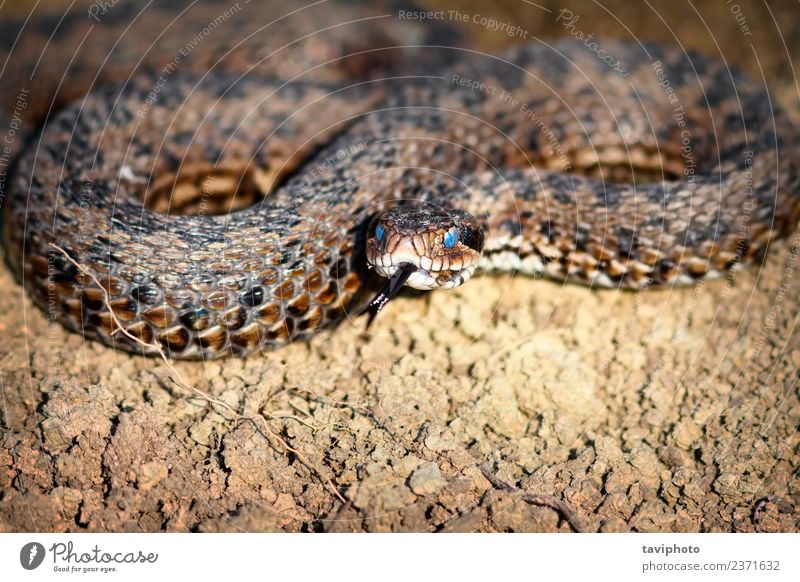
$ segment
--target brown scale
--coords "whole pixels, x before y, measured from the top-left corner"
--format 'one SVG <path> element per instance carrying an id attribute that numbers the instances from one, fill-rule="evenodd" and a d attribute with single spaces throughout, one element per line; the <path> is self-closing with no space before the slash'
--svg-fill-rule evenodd
<path id="1" fill-rule="evenodd" d="M 281 316 L 281 309 L 279 305 L 274 303 L 270 303 L 259 308 L 255 313 L 256 320 L 267 326 L 271 326 L 279 320 Z"/>
<path id="2" fill-rule="evenodd" d="M 250 325 L 235 333 L 231 334 L 230 338 L 233 345 L 241 351 L 245 353 L 248 353 L 256 349 L 262 343 L 262 332 L 257 324 L 250 324 Z"/>
<path id="3" fill-rule="evenodd" d="M 158 341 L 166 348 L 172 352 L 182 353 L 190 343 L 190 335 L 185 328 L 178 326 L 169 329 L 161 333 L 157 334 Z"/>
<path id="4" fill-rule="evenodd" d="M 305 315 L 309 309 L 310 299 L 307 294 L 303 293 L 287 305 L 287 312 L 291 315 L 297 317 Z"/>
<path id="5" fill-rule="evenodd" d="M 146 311 L 141 315 L 145 320 L 156 328 L 168 328 L 176 318 L 176 314 L 171 308 L 164 306 L 159 306 Z"/>
<path id="6" fill-rule="evenodd" d="M 273 289 L 272 294 L 276 299 L 283 300 L 289 299 L 293 297 L 295 292 L 295 286 L 293 282 L 288 280 L 282 282 Z"/>
<path id="7" fill-rule="evenodd" d="M 236 307 L 226 312 L 219 318 L 220 324 L 229 330 L 235 330 L 241 328 L 245 323 L 247 319 L 247 312 L 241 307 Z"/>
<path id="8" fill-rule="evenodd" d="M 222 327 L 215 327 L 198 334 L 196 339 L 197 345 L 203 348 L 211 349 L 211 353 L 216 353 L 221 351 L 225 345 L 227 339 L 227 335 L 225 331 Z"/>
<path id="9" fill-rule="evenodd" d="M 146 344 L 152 343 L 153 339 L 153 333 L 151 328 L 144 322 L 138 322 L 134 324 L 126 327 L 126 331 Z"/>
<path id="10" fill-rule="evenodd" d="M 124 322 L 130 322 L 136 319 L 138 314 L 135 302 L 128 298 L 123 297 L 123 298 L 112 300 L 109 303 L 112 311 L 118 319 Z"/>

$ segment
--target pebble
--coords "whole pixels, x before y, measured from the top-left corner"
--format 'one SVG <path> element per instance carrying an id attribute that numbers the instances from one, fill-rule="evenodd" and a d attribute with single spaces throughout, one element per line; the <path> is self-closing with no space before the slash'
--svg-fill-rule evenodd
<path id="1" fill-rule="evenodd" d="M 432 462 L 426 462 L 421 465 L 414 471 L 409 479 L 409 488 L 417 495 L 422 496 L 434 493 L 439 490 L 448 483 L 443 477 L 437 464 Z"/>

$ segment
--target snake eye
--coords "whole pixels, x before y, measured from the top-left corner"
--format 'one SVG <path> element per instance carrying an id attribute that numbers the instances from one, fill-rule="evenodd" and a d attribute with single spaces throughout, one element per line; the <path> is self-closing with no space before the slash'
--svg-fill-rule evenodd
<path id="1" fill-rule="evenodd" d="M 375 235 L 378 241 L 382 241 L 384 237 L 385 234 L 384 229 L 382 225 L 378 225 L 375 230 Z"/>
<path id="2" fill-rule="evenodd" d="M 460 235 L 460 239 L 464 245 L 474 250 L 481 251 L 483 246 L 483 233 L 481 229 L 468 226 L 463 226 Z"/>
<path id="3" fill-rule="evenodd" d="M 454 228 L 453 228 L 446 232 L 443 238 L 443 243 L 446 248 L 450 249 L 454 248 L 458 240 L 458 231 Z"/>

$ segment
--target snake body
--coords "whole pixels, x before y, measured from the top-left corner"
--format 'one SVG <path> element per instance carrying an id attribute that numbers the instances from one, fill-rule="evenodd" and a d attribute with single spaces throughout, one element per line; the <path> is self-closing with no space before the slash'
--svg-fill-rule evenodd
<path id="1" fill-rule="evenodd" d="M 612 70 L 581 42 L 567 39 L 518 47 L 500 55 L 422 47 L 402 50 L 402 64 L 350 83 L 346 75 L 319 79 L 271 74 L 245 75 L 215 70 L 202 74 L 177 70 L 152 99 L 153 77 L 145 74 L 89 92 L 49 120 L 32 147 L 20 158 L 6 215 L 5 238 L 9 262 L 38 305 L 69 328 L 110 345 L 150 354 L 159 345 L 175 358 L 208 358 L 245 354 L 305 339 L 361 310 L 381 282 L 375 272 L 392 277 L 393 265 L 414 263 L 426 288 L 456 286 L 475 270 L 536 274 L 595 286 L 640 289 L 646 286 L 686 284 L 720 276 L 741 265 L 762 259 L 771 242 L 792 232 L 800 218 L 800 176 L 797 131 L 763 86 L 719 61 L 661 46 L 605 39 L 604 49 L 624 62 L 626 76 Z M 451 250 L 434 221 L 452 214 L 470 217 L 471 241 L 461 237 Z M 120 324 L 135 340 L 115 331 Z"/>

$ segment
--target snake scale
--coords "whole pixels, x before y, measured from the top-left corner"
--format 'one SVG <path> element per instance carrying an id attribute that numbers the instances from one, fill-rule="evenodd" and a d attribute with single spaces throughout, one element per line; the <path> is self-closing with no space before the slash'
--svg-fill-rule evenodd
<path id="1" fill-rule="evenodd" d="M 159 345 L 173 358 L 213 358 L 274 348 L 306 338 L 368 308 L 372 318 L 403 285 L 424 289 L 457 287 L 477 271 L 520 272 L 601 287 L 636 289 L 685 284 L 713 278 L 764 257 L 770 243 L 793 232 L 800 217 L 800 174 L 795 127 L 763 86 L 723 62 L 661 45 L 605 39 L 601 47 L 624 65 L 624 74 L 576 39 L 529 43 L 495 56 L 431 40 L 417 24 L 363 20 L 325 3 L 307 10 L 328 26 L 318 36 L 281 22 L 275 38 L 247 6 L 209 34 L 192 58 L 165 70 L 162 56 L 180 54 L 180 33 L 163 36 L 151 62 L 68 98 L 18 159 L 5 211 L 4 242 L 12 269 L 48 316 L 91 338 L 131 351 L 153 353 Z M 208 15 L 221 13 L 207 8 L 179 30 L 196 30 Z M 135 340 L 114 331 L 120 323 Z"/>

